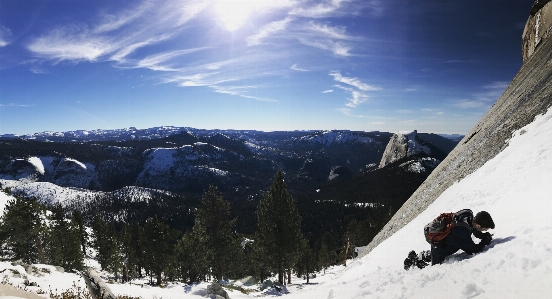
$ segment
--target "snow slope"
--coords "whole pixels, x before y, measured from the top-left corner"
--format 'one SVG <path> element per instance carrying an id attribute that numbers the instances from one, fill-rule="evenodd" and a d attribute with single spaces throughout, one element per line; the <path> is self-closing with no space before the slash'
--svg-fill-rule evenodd
<path id="1" fill-rule="evenodd" d="M 311 280 L 313 284 L 305 285 L 303 280 L 295 280 L 295 284 L 287 287 L 290 292 L 282 297 L 290 299 L 301 298 L 471 298 L 552 298 L 552 221 L 550 216 L 552 189 L 552 109 L 544 115 L 538 116 L 534 122 L 515 132 L 504 150 L 472 174 L 447 189 L 431 206 L 403 228 L 362 258 L 349 262 L 346 268 L 334 268 L 330 273 Z M 493 242 L 482 253 L 472 256 L 460 253 L 448 258 L 443 265 L 405 271 L 402 263 L 410 250 L 418 251 L 429 249 L 422 235 L 422 227 L 441 212 L 458 210 L 469 207 L 475 212 L 486 210 L 492 215 L 496 225 Z M 177 284 L 164 289 L 125 285 L 113 285 L 114 292 L 147 298 L 202 298 L 206 284 L 187 286 Z M 233 291 L 229 296 L 235 299 L 259 296 L 276 297 L 280 295 L 273 292 L 245 294 Z M 5 195 L 0 194 L 0 202 L 5 200 Z M 1 272 L 4 263 L 0 263 Z"/>
<path id="2" fill-rule="evenodd" d="M 449 298 L 552 298 L 552 222 L 549 215 L 552 210 L 552 149 L 550 145 L 552 140 L 552 109 L 544 115 L 538 116 L 534 122 L 514 133 L 507 148 L 471 175 L 447 189 L 430 207 L 411 222 L 364 257 L 352 263 L 330 283 L 313 287 L 305 287 L 301 293 L 292 294 L 288 298 L 439 298 L 445 296 Z M 491 214 L 496 225 L 493 243 L 483 252 L 472 257 L 461 252 L 451 257 L 442 265 L 407 271 L 403 270 L 403 262 L 410 250 L 420 251 L 429 249 L 422 235 L 422 229 L 425 224 L 442 212 L 459 210 L 463 208 L 470 208 L 475 212 L 486 210 Z"/>

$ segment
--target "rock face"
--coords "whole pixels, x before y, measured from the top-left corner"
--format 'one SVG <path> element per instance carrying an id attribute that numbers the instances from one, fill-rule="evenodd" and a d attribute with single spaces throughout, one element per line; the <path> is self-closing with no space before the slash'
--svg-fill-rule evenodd
<path id="1" fill-rule="evenodd" d="M 95 189 L 99 185 L 97 175 L 94 165 L 78 161 L 74 159 L 66 158 L 44 157 L 31 157 L 24 159 L 15 159 L 9 164 L 2 178 L 17 180 L 21 179 L 26 180 L 35 181 L 39 180 L 44 181 L 50 181 L 60 186 Z"/>
<path id="2" fill-rule="evenodd" d="M 523 61 L 526 62 L 533 54 L 542 41 L 548 38 L 552 32 L 552 5 L 549 0 L 537 0 L 533 6 L 528 20 L 525 26 L 522 38 L 522 53 Z"/>
<path id="3" fill-rule="evenodd" d="M 422 154 L 429 155 L 431 154 L 429 147 L 422 145 L 418 137 L 416 129 L 412 131 L 401 131 L 393 135 L 391 139 L 387 145 L 380 163 L 379 168 L 382 168 L 389 164 L 402 159 Z"/>
<path id="4" fill-rule="evenodd" d="M 525 62 L 504 93 L 491 108 L 490 110 L 460 142 L 452 152 L 439 165 L 411 197 L 395 214 L 368 246 L 361 255 L 367 254 L 375 247 L 404 226 L 423 211 L 449 187 L 455 182 L 460 180 L 472 173 L 507 147 L 513 132 L 521 128 L 534 120 L 535 116 L 542 114 L 548 110 L 552 104 L 552 62 L 552 38 L 542 39 L 535 50 Z M 549 3 L 541 7 L 549 11 Z M 533 13 L 528 22 L 532 21 Z M 537 1 L 536 5 L 543 1 Z"/>

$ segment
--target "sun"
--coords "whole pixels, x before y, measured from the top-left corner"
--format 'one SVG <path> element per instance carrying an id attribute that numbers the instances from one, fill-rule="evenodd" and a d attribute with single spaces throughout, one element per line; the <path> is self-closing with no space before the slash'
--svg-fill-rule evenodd
<path id="1" fill-rule="evenodd" d="M 244 25 L 247 20 L 249 16 L 263 0 L 216 0 L 214 6 L 214 10 L 217 15 L 218 21 L 226 30 L 231 31 L 235 31 Z"/>

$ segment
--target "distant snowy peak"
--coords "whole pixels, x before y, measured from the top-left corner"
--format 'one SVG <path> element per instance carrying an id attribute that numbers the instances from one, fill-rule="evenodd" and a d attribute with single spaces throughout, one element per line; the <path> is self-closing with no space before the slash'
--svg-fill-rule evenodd
<path id="1" fill-rule="evenodd" d="M 394 134 L 387 145 L 381 161 L 379 168 L 382 168 L 389 164 L 404 158 L 409 157 L 420 155 L 430 155 L 431 153 L 430 149 L 426 146 L 421 143 L 419 139 L 417 134 L 417 130 L 413 130 L 411 131 L 400 131 Z"/>
<path id="2" fill-rule="evenodd" d="M 419 173 L 424 173 L 430 171 L 431 171 L 437 167 L 440 163 L 440 161 L 434 158 L 428 157 L 412 160 L 405 162 L 400 165 L 399 166 L 406 170 L 410 172 Z"/>
<path id="3" fill-rule="evenodd" d="M 361 132 L 339 131 L 321 131 L 309 135 L 297 138 L 300 141 L 315 143 L 318 143 L 325 146 L 329 146 L 333 144 L 340 144 L 350 142 L 355 142 L 368 143 L 373 141 L 373 139 L 367 136 L 362 136 Z"/>
<path id="4" fill-rule="evenodd" d="M 0 136 L 4 138 L 18 138 L 42 141 L 91 141 L 114 140 L 145 140 L 163 138 L 172 135 L 184 132 L 190 133 L 196 130 L 192 128 L 184 127 L 163 126 L 161 127 L 157 127 L 145 129 L 138 129 L 134 127 L 121 129 L 107 130 L 97 129 L 99 130 L 79 130 L 64 132 L 51 132 L 49 131 L 24 135 L 15 135 L 9 134 Z"/>
<path id="5" fill-rule="evenodd" d="M 399 131 L 396 135 L 400 136 L 407 145 L 407 156 L 412 156 L 424 153 L 428 155 L 431 154 L 430 148 L 421 144 L 417 134 L 417 130 L 412 130 L 414 131 Z"/>

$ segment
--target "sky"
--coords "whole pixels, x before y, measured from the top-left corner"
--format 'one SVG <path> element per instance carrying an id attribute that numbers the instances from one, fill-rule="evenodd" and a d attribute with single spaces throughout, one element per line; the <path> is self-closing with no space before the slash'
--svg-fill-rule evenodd
<path id="1" fill-rule="evenodd" d="M 150 1 L 0 0 L 0 134 L 28 134 L 46 131 L 59 132 L 77 130 L 144 128 L 163 126 L 192 127 L 201 129 L 284 130 L 349 130 L 394 132 L 413 129 L 427 133 L 465 134 L 474 126 L 500 96 L 522 65 L 521 36 L 534 0 L 398 1 L 394 0 L 191 0 Z"/>
<path id="2" fill-rule="evenodd" d="M 259 293 L 257 285 L 250 286 L 254 291 L 248 295 L 235 291 L 229 294 L 232 299 L 247 299 L 260 297 L 293 299 L 316 298 L 340 299 L 355 298 L 385 299 L 394 298 L 444 298 L 469 298 L 486 299 L 550 298 L 552 294 L 552 240 L 550 236 L 552 225 L 550 219 L 552 188 L 550 182 L 552 178 L 552 108 L 543 115 L 537 116 L 533 122 L 514 132 L 505 149 L 470 175 L 457 182 L 442 193 L 429 207 L 401 229 L 364 256 L 348 262 L 347 267 L 336 267 L 319 274 L 307 286 L 306 281 L 293 275 L 292 285 L 287 286 L 288 295 L 283 296 L 271 289 Z M 423 236 L 422 227 L 443 212 L 456 211 L 467 208 L 475 212 L 488 211 L 497 227 L 489 231 L 493 234 L 493 241 L 480 253 L 470 256 L 460 251 L 446 259 L 443 264 L 419 269 L 403 270 L 403 261 L 412 249 L 418 253 L 430 249 Z M 171 284 L 164 288 L 141 286 L 147 279 L 134 281 L 130 284 L 108 284 L 113 293 L 148 299 L 166 298 L 205 299 L 207 283 L 187 285 L 180 283 Z M 53 269 L 50 275 L 27 275 L 28 281 L 37 283 L 42 288 L 49 286 L 59 293 L 79 278 L 74 274 L 66 273 L 64 277 Z M 12 271 L 4 271 L 3 279 L 24 288 L 24 279 Z M 8 261 L 0 262 L 0 269 L 13 269 L 22 274 L 25 270 L 20 266 L 14 266 Z M 0 191 L 0 214 L 12 196 Z M 1 180 L 3 186 L 16 186 L 25 182 Z M 56 193 L 61 202 L 68 193 L 80 191 L 66 187 L 67 193 Z M 88 259 L 88 266 L 99 267 L 98 263 Z M 29 287 L 25 289 L 36 292 L 40 287 Z M 111 277 L 105 272 L 100 272 L 106 278 Z"/>

